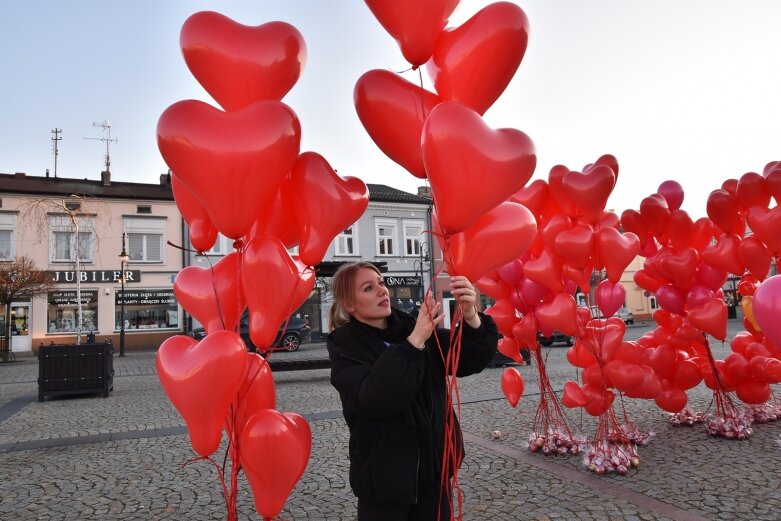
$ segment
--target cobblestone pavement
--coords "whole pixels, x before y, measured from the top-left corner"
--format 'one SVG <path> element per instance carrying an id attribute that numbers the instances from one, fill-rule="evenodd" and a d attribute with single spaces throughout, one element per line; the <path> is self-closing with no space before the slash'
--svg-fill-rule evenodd
<path id="1" fill-rule="evenodd" d="M 460 381 L 461 419 L 468 453 L 458 477 L 464 493 L 464 520 L 776 520 L 781 518 L 781 492 L 777 473 L 781 465 L 781 423 L 756 425 L 751 439 L 739 442 L 707 436 L 703 426 L 671 427 L 665 414 L 648 401 L 627 400 L 627 415 L 640 430 L 656 433 L 649 444 L 639 448 L 640 467 L 625 476 L 597 476 L 586 469 L 578 456 L 549 458 L 528 452 L 525 445 L 539 401 L 537 368 L 518 367 L 526 382 L 526 392 L 517 410 L 509 407 L 499 391 L 502 368 L 487 368 L 483 373 Z M 225 519 L 225 511 L 215 468 L 204 461 L 183 465 L 193 457 L 184 425 L 159 386 L 155 373 L 154 352 L 133 352 L 115 360 L 114 389 L 109 398 L 90 396 L 37 401 L 37 359 L 21 356 L 16 363 L 0 364 L 0 520 L 69 520 L 78 519 L 125 520 L 188 519 L 192 520 Z M 313 431 L 312 455 L 306 471 L 291 495 L 279 519 L 354 520 L 356 503 L 348 485 L 347 430 L 341 415 L 339 401 L 328 380 L 328 370 L 287 371 L 275 375 L 278 409 L 306 415 Z M 556 391 L 576 375 L 564 358 L 566 347 L 546 349 L 548 373 Z M 257 519 L 248 483 L 239 480 L 239 519 Z M 574 430 L 593 437 L 596 427 L 593 418 L 569 411 L 567 416 Z M 308 358 L 326 355 L 322 343 L 304 345 L 298 353 L 280 353 L 272 356 Z M 689 395 L 696 410 L 708 409 L 712 395 L 702 385 Z M 627 338 L 638 338 L 649 326 L 637 326 L 627 330 Z M 717 356 L 722 358 L 729 347 L 713 344 Z M 491 436 L 492 430 L 502 432 L 498 439 Z M 731 321 L 732 335 L 740 325 Z"/>

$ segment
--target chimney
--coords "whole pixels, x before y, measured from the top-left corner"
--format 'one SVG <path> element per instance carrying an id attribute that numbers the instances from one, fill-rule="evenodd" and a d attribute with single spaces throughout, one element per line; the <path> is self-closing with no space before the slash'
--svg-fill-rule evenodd
<path id="1" fill-rule="evenodd" d="M 101 184 L 104 186 L 111 186 L 111 180 L 110 171 L 106 170 L 108 171 L 102 171 L 101 174 Z"/>
<path id="2" fill-rule="evenodd" d="M 419 186 L 417 189 L 418 193 L 417 195 L 425 198 L 432 199 L 431 188 L 430 186 Z"/>
<path id="3" fill-rule="evenodd" d="M 50 173 L 48 168 L 47 168 L 45 173 L 45 177 L 48 178 L 50 177 Z"/>
<path id="4" fill-rule="evenodd" d="M 25 178 L 26 176 L 27 175 L 23 172 L 15 172 L 14 177 L 17 178 Z"/>
<path id="5" fill-rule="evenodd" d="M 162 174 L 160 176 L 160 185 L 163 186 L 170 186 L 171 182 L 171 171 L 169 168 L 168 173 Z"/>

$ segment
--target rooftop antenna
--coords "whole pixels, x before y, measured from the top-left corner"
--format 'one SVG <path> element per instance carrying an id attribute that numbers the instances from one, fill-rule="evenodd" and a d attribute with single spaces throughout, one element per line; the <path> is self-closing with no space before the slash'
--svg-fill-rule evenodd
<path id="1" fill-rule="evenodd" d="M 110 173 L 110 143 L 118 143 L 118 138 L 111 139 L 111 124 L 105 120 L 101 122 L 93 122 L 92 125 L 94 127 L 102 127 L 103 129 L 104 137 L 100 138 L 96 138 L 86 137 L 84 139 L 98 140 L 106 143 L 105 166 L 105 171 Z"/>
<path id="2" fill-rule="evenodd" d="M 63 132 L 61 129 L 55 128 L 50 132 L 55 135 L 51 139 L 53 143 L 54 167 L 54 178 L 57 178 L 57 164 L 59 152 L 58 143 L 63 138 L 59 135 Z"/>

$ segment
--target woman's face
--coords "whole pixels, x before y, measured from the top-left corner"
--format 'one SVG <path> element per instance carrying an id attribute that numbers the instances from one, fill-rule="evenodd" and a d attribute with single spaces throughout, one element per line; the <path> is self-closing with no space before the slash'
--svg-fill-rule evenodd
<path id="1" fill-rule="evenodd" d="M 344 307 L 355 319 L 378 328 L 385 328 L 387 318 L 391 313 L 391 308 L 388 290 L 385 286 L 383 277 L 370 268 L 362 268 L 357 272 L 353 292 L 353 303 Z"/>

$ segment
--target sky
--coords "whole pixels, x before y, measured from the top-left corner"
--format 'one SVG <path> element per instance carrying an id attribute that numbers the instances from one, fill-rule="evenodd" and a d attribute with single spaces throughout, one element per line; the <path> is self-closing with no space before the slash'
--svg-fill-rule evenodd
<path id="1" fill-rule="evenodd" d="M 781 3 L 776 0 L 515 0 L 530 20 L 530 37 L 526 55 L 509 86 L 483 118 L 490 127 L 522 129 L 535 143 L 538 161 L 533 179 L 546 179 L 552 166 L 562 164 L 576 171 L 607 152 L 617 157 L 620 168 L 618 181 L 606 207 L 619 213 L 635 208 L 665 180 L 676 179 L 686 191 L 683 207 L 695 219 L 706 215 L 706 196 L 729 178 L 737 178 L 781 157 Z M 302 126 L 302 149 L 320 152 L 339 173 L 414 193 L 422 182 L 389 159 L 375 146 L 359 121 L 352 102 L 355 81 L 371 68 L 401 71 L 409 68 L 396 44 L 361 0 L 166 0 L 102 1 L 3 0 L 0 6 L 0 173 L 53 174 L 52 129 L 62 129 L 58 161 L 58 177 L 100 179 L 106 153 L 102 121 L 111 124 L 111 164 L 112 180 L 155 184 L 168 169 L 157 149 L 155 130 L 159 116 L 168 106 L 182 99 L 199 99 L 216 105 L 188 71 L 179 48 L 179 32 L 185 20 L 195 12 L 211 9 L 250 27 L 279 19 L 297 27 L 307 43 L 307 63 L 299 81 L 283 100 L 297 113 Z M 491 2 L 483 0 L 461 0 L 448 25 L 458 26 Z M 406 72 L 403 77 L 417 83 L 417 73 Z"/>

